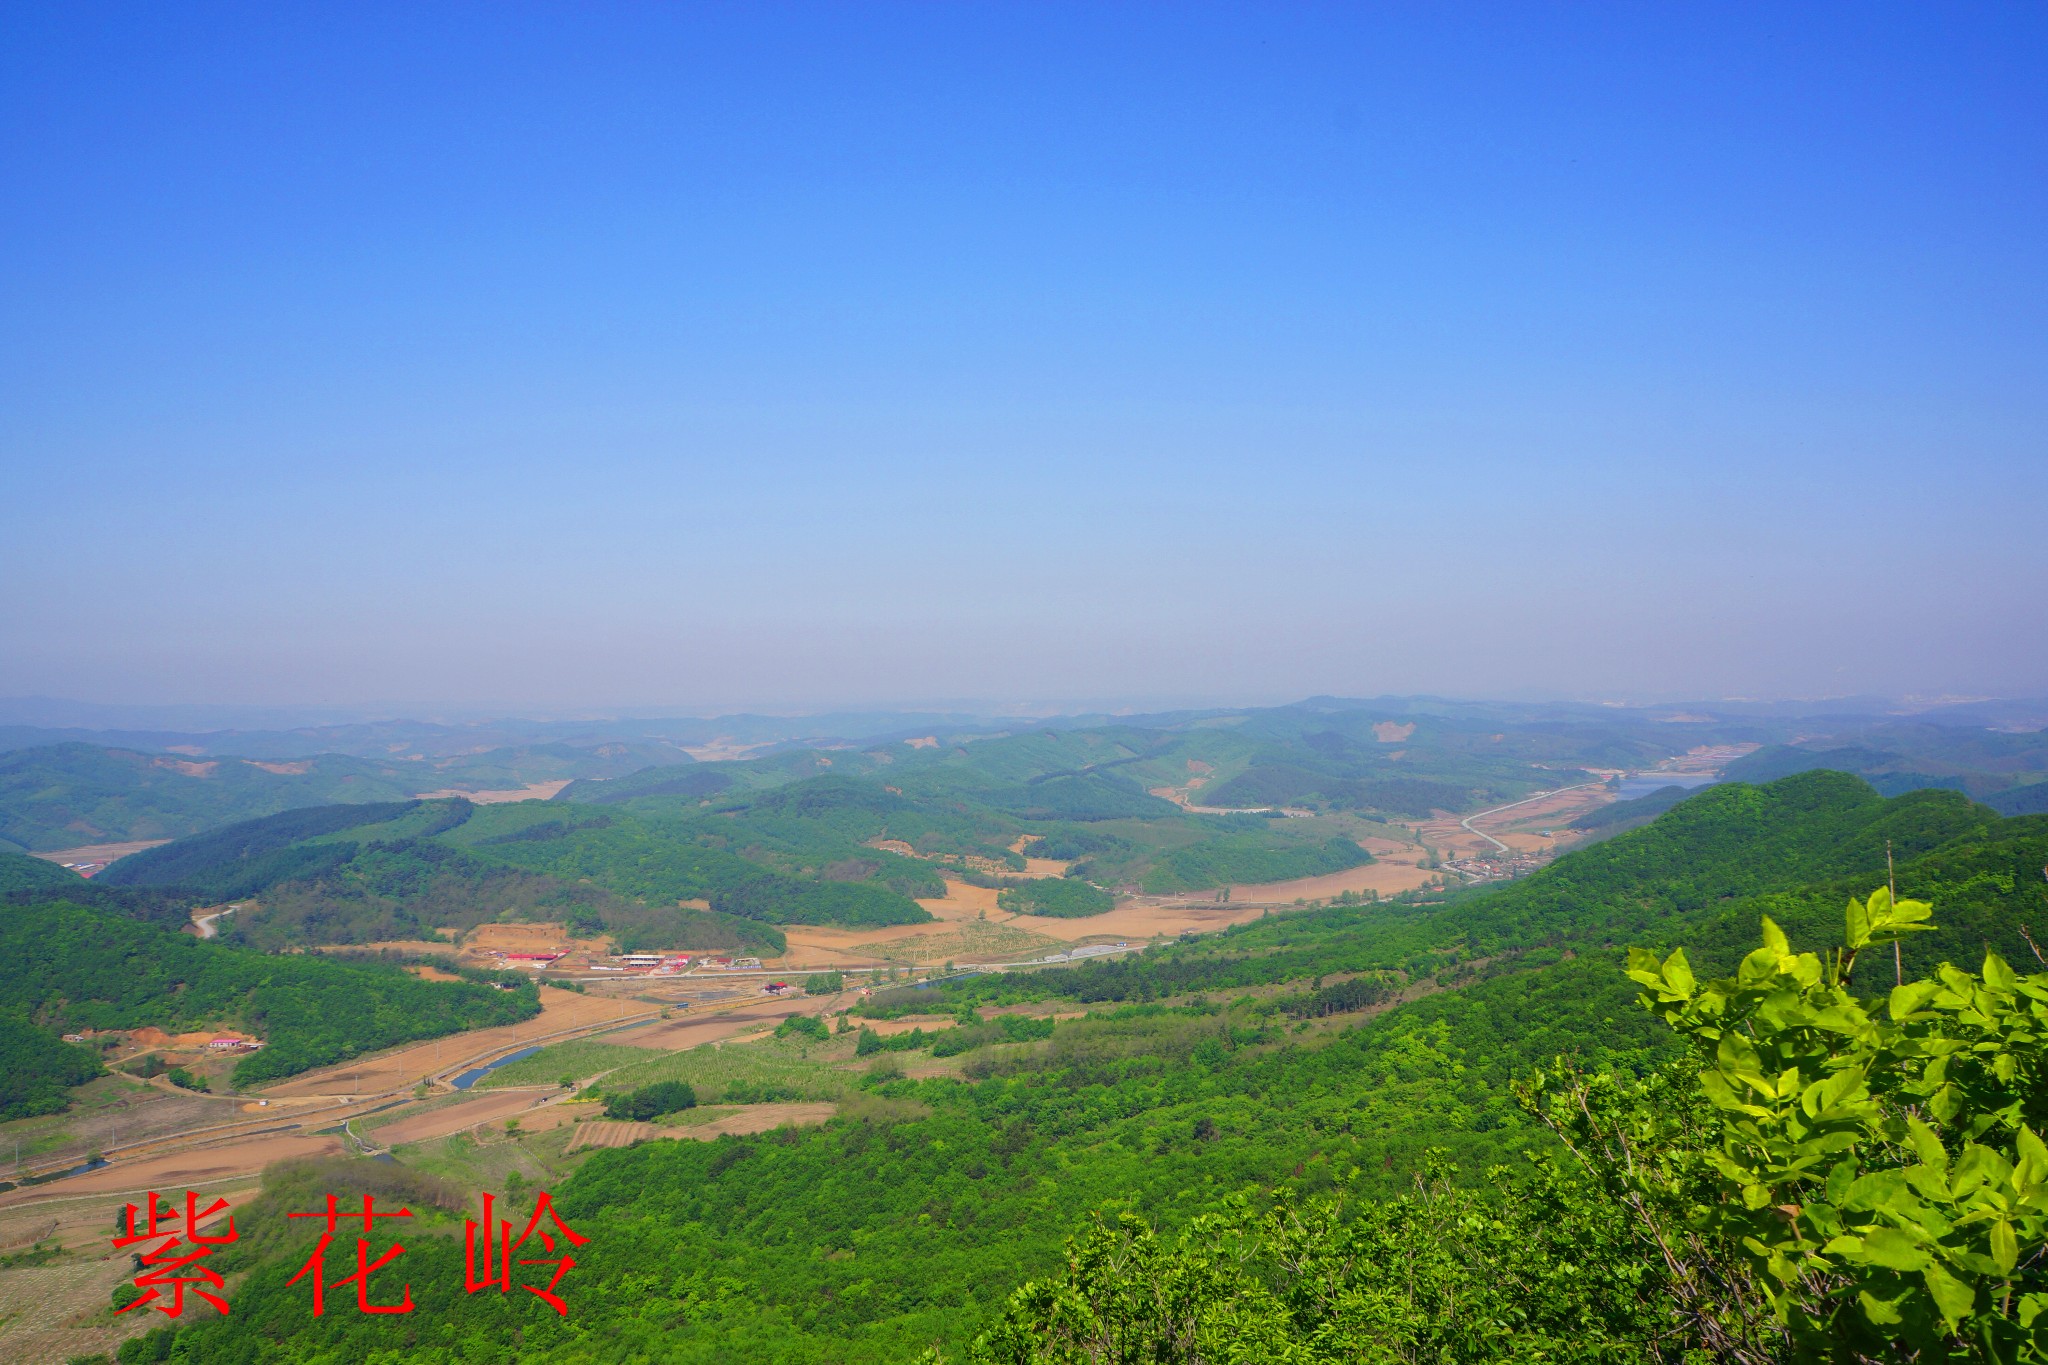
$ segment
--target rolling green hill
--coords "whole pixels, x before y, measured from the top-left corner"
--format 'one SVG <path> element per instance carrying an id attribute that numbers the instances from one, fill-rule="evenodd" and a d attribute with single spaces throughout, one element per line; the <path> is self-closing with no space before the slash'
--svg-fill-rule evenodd
<path id="1" fill-rule="evenodd" d="M 926 1011 L 955 1013 L 1038 997 L 1092 1008 L 1037 1039 L 979 1024 L 958 1031 L 960 1074 L 908 1081 L 890 1063 L 866 1078 L 828 1069 L 819 1039 L 765 1041 L 782 1075 L 808 1065 L 817 1083 L 851 1087 L 855 1107 L 826 1128 L 598 1152 L 554 1190 L 559 1208 L 589 1241 L 567 1286 L 575 1317 L 520 1313 L 495 1296 L 440 1295 L 409 1338 L 412 1350 L 450 1361 L 481 1361 L 514 1348 L 525 1361 L 911 1361 L 935 1341 L 955 1360 L 1025 1280 L 1062 1275 L 1061 1243 L 1094 1207 L 1125 1206 L 1172 1231 L 1247 1199 L 1349 1192 L 1348 1226 L 1401 1217 L 1395 1249 L 1429 1256 L 1411 1268 L 1482 1295 L 1504 1261 L 1458 1248 L 1455 1230 L 1498 1227 L 1541 1283 L 1516 1281 L 1508 1316 L 1449 1358 L 1647 1359 L 1662 1292 L 1607 1201 L 1521 1155 L 1557 1149 L 1509 1087 L 1560 1056 L 1628 1078 L 1653 1074 L 1679 1047 L 1619 972 L 1624 946 L 1688 944 L 1701 974 L 1729 970 L 1756 942 L 1758 916 L 1772 914 L 1802 948 L 1839 940 L 1844 898 L 1883 883 L 1889 842 L 1901 893 L 1934 900 L 1938 929 L 1903 944 L 1902 976 L 1997 949 L 2031 963 L 2021 927 L 2048 919 L 2048 818 L 2004 820 L 1952 791 L 1919 791 L 1888 801 L 1856 779 L 1826 772 L 1705 790 L 1642 827 L 1571 855 L 1528 880 L 1424 903 L 1282 913 L 1213 937 L 1114 962 L 956 981 L 901 994 Z M 201 1362 L 363 1356 L 388 1338 L 373 1319 L 331 1315 L 309 1328 L 284 1284 L 302 1258 L 294 1245 L 257 1257 L 231 1317 L 180 1330 L 180 1358 Z M 454 1243 L 428 1237 L 414 1278 L 459 1283 Z M 1557 1293 L 1600 1318 L 1546 1319 Z M 1139 1285 L 1152 1261 L 1102 1253 Z M 1408 1215 L 1396 1196 L 1433 1171 Z M 1460 1194 L 1430 1148 L 1459 1162 Z M 940 1032 L 910 1042 L 938 1056 Z"/>
<path id="2" fill-rule="evenodd" d="M 21 854 L 0 852 L 0 896 L 18 892 L 54 893 L 82 887 L 87 883 L 79 875 L 55 863 Z"/>
<path id="3" fill-rule="evenodd" d="M 506 918 L 567 921 L 590 933 L 610 932 L 626 947 L 683 947 L 711 951 L 782 951 L 782 936 L 759 918 L 681 908 L 674 903 L 685 895 L 622 893 L 567 872 L 560 876 L 487 855 L 498 850 L 529 853 L 574 833 L 563 821 L 532 818 L 559 809 L 538 803 L 490 809 L 454 799 L 325 807 L 290 811 L 160 846 L 117 863 L 93 881 L 101 895 L 157 893 L 191 905 L 252 898 L 258 903 L 233 918 L 221 932 L 228 943 L 272 949 L 311 944 L 357 944 L 393 939 L 421 939 Z M 446 839 L 474 822 L 479 826 L 469 847 Z M 608 829 L 612 817 L 599 815 L 593 825 Z M 754 875 L 755 866 L 733 858 Z"/>
<path id="4" fill-rule="evenodd" d="M 619 744 L 580 748 L 560 744 L 519 746 L 430 760 L 321 753 L 283 760 L 214 753 L 150 752 L 75 742 L 0 751 L 0 849 L 54 850 L 110 842 L 174 838 L 289 809 L 347 803 L 390 802 L 444 789 L 503 790 L 544 782 L 668 770 L 647 764 L 688 765 L 688 754 L 661 747 Z"/>
<path id="5" fill-rule="evenodd" d="M 81 906 L 53 902 L 34 905 L 0 905 L 0 951 L 13 967 L 0 981 L 0 1017 L 28 1022 L 51 1036 L 70 1030 L 160 1027 L 172 1032 L 204 1025 L 234 1025 L 262 1036 L 267 1046 L 243 1059 L 234 1073 L 238 1085 L 277 1079 L 395 1044 L 532 1017 L 539 1007 L 532 983 L 518 981 L 510 991 L 477 982 L 441 983 L 423 981 L 395 967 L 345 964 L 313 955 L 269 955 L 201 940 Z"/>

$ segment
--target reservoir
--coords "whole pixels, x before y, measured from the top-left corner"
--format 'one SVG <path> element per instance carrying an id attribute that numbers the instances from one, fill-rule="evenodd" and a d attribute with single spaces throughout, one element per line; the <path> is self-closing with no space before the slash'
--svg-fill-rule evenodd
<path id="1" fill-rule="evenodd" d="M 1624 777 L 1617 788 L 1617 799 L 1626 800 L 1648 795 L 1669 786 L 1678 786 L 1691 789 L 1709 785 L 1719 780 L 1716 775 L 1673 773 L 1638 773 Z"/>
<path id="2" fill-rule="evenodd" d="M 461 1073 L 452 1080 L 451 1084 L 454 1088 L 466 1090 L 497 1069 L 536 1054 L 542 1049 L 538 1047 L 530 1047 L 512 1053 L 485 1066 Z"/>

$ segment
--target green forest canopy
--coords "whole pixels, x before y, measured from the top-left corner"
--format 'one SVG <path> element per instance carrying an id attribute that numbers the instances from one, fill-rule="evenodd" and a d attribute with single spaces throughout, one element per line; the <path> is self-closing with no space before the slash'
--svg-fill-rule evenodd
<path id="1" fill-rule="evenodd" d="M 31 906 L 0 905 L 0 951 L 12 967 L 0 980 L 0 1015 L 31 1023 L 48 1033 L 159 1027 L 172 1032 L 204 1025 L 235 1025 L 264 1039 L 264 1048 L 243 1058 L 233 1074 L 238 1086 L 273 1080 L 405 1042 L 526 1019 L 539 1011 L 536 989 L 525 981 L 507 990 L 477 981 L 427 982 L 393 966 L 340 963 L 312 955 L 269 955 L 221 945 L 74 905 L 54 903 Z"/>
<path id="2" fill-rule="evenodd" d="M 1562 859 L 1543 875 L 1429 906 L 1334 907 L 1271 917 L 1226 934 L 1119 962 L 951 983 L 922 994 L 939 1013 L 1036 995 L 1094 1006 L 1034 1041 L 988 1041 L 965 1055 L 966 1076 L 872 1082 L 893 1115 L 755 1137 L 657 1144 L 600 1153 L 555 1192 L 566 1217 L 591 1237 L 570 1324 L 455 1294 L 414 1325 L 416 1350 L 481 1361 L 515 1340 L 523 1360 L 910 1360 L 935 1341 L 954 1357 L 1005 1316 L 1027 1339 L 1041 1321 L 1008 1297 L 1030 1279 L 1060 1290 L 1061 1242 L 1089 1210 L 1119 1201 L 1166 1234 L 1138 1265 L 1160 1265 L 1198 1218 L 1232 1213 L 1239 1192 L 1286 1191 L 1320 1224 L 1315 1201 L 1344 1188 L 1353 1210 L 1340 1226 L 1425 1255 L 1431 1291 L 1469 1295 L 1470 1314 L 1437 1321 L 1478 1358 L 1535 1345 L 1540 1333 L 1642 1359 L 1642 1331 L 1669 1326 L 1668 1297 L 1622 1254 L 1631 1234 L 1592 1175 L 1549 1175 L 1522 1154 L 1558 1148 L 1512 1089 L 1564 1055 L 1627 1086 L 1655 1079 L 1686 1042 L 1633 1000 L 1620 949 L 1685 943 L 1700 977 L 1733 972 L 1769 914 L 1799 949 L 1841 942 L 1843 901 L 1881 882 L 1890 840 L 1901 893 L 1938 904 L 1937 928 L 1901 945 L 1905 973 L 2028 950 L 2018 928 L 2048 913 L 2048 819 L 2002 820 L 1954 793 L 1920 792 L 1888 802 L 1854 779 L 1813 773 L 1761 788 L 1714 788 L 1645 827 Z M 281 1361 L 288 1339 L 265 1335 L 296 1303 L 282 1286 L 298 1261 L 285 1254 L 256 1268 L 231 1319 L 187 1330 L 190 1360 Z M 299 1310 L 290 1351 L 363 1352 L 380 1325 L 334 1315 L 308 1327 Z M 459 1253 L 428 1237 L 416 1278 L 460 1273 Z M 1494 1282 L 1527 1270 L 1541 1295 L 1504 1302 Z M 1500 1304 L 1529 1310 L 1505 1325 L 1485 1316 Z M 1419 984 L 1429 992 L 1389 1009 L 1389 995 Z M 1567 1273 L 1555 1256 L 1599 1256 Z M 1255 1202 L 1242 1229 L 1264 1237 Z M 1461 1241 L 1467 1211 L 1483 1230 Z"/>

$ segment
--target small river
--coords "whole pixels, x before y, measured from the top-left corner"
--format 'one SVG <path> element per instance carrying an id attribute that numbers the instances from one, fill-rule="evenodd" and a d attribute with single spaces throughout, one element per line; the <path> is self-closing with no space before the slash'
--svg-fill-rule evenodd
<path id="1" fill-rule="evenodd" d="M 542 1049 L 537 1046 L 517 1051 L 485 1066 L 464 1072 L 454 1078 L 451 1083 L 454 1088 L 464 1090 L 471 1088 L 480 1080 L 500 1068 L 538 1053 Z"/>

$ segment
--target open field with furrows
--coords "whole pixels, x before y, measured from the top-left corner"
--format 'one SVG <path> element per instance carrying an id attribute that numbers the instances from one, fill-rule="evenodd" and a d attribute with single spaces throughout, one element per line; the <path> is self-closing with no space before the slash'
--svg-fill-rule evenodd
<path id="1" fill-rule="evenodd" d="M 143 1310 L 116 1317 L 111 1309 L 111 1293 L 132 1274 L 127 1257 L 103 1246 L 95 1253 L 62 1256 L 48 1264 L 0 1270 L 0 1356 L 13 1365 L 61 1365 L 74 1359 L 111 1357 L 125 1341 L 163 1323 L 160 1315 Z M 201 1300 L 188 1299 L 188 1309 L 213 1311 Z"/>
<path id="2" fill-rule="evenodd" d="M 656 1131 L 653 1124 L 645 1122 L 622 1122 L 601 1120 L 578 1123 L 566 1149 L 570 1153 L 585 1149 L 600 1149 L 625 1147 L 655 1137 Z"/>
<path id="3" fill-rule="evenodd" d="M 370 1120 L 356 1122 L 355 1129 L 377 1145 L 386 1147 L 444 1137 L 487 1123 L 499 1123 L 554 1097 L 528 1090 L 503 1090 L 468 1094 L 456 1100 L 438 1100 L 418 1109 L 409 1106 L 397 1116 L 373 1127 Z"/>
<path id="4" fill-rule="evenodd" d="M 657 1014 L 660 1007 L 632 1000 L 580 994 L 542 985 L 540 989 L 541 1012 L 532 1019 L 516 1024 L 469 1032 L 411 1046 L 387 1054 L 302 1075 L 261 1092 L 267 1097 L 371 1095 L 401 1090 L 438 1075 L 473 1057 L 487 1059 L 529 1046 L 549 1034 L 572 1028 L 594 1028 Z"/>
<path id="5" fill-rule="evenodd" d="M 659 1051 L 676 1051 L 736 1036 L 798 1014 L 819 1014 L 828 1007 L 824 1000 L 793 993 L 786 997 L 768 997 L 759 1002 L 696 1016 L 686 1014 L 646 1027 L 627 1031 L 605 1039 L 627 1047 Z"/>
<path id="6" fill-rule="evenodd" d="M 700 1121 L 673 1125 L 603 1120 L 578 1123 L 566 1150 L 572 1152 L 587 1148 L 611 1148 L 629 1146 L 641 1141 L 665 1139 L 710 1141 L 723 1136 L 753 1135 L 785 1127 L 821 1124 L 835 1116 L 836 1106 L 829 1103 L 777 1103 L 733 1107 Z"/>
<path id="7" fill-rule="evenodd" d="M 198 1188 L 215 1182 L 253 1176 L 274 1162 L 304 1157 L 341 1154 L 345 1144 L 340 1137 L 287 1133 L 233 1139 L 217 1144 L 113 1163 L 105 1167 L 41 1185 L 27 1186 L 0 1194 L 0 1211 L 80 1196 L 107 1193 L 132 1193 L 149 1189 Z"/>

